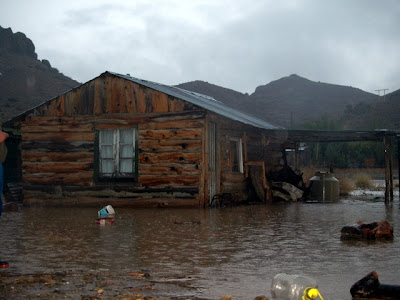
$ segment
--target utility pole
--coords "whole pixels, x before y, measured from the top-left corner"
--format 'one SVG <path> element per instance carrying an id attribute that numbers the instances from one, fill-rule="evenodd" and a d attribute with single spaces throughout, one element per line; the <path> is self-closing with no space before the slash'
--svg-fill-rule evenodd
<path id="1" fill-rule="evenodd" d="M 386 91 L 389 89 L 385 88 L 387 89 L 379 89 L 374 91 L 378 92 L 378 96 L 380 96 L 380 92 L 383 91 L 383 97 L 384 97 L 383 101 L 385 102 L 385 97 Z"/>

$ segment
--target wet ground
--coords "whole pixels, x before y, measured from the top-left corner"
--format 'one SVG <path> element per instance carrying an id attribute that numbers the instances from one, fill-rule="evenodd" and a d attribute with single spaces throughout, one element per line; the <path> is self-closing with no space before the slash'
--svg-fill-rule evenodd
<path id="1" fill-rule="evenodd" d="M 400 231 L 400 210 L 397 196 L 392 206 L 387 206 L 379 195 L 356 195 L 332 203 L 300 203 L 231 207 L 220 209 L 116 209 L 115 224 L 99 225 L 95 223 L 98 208 L 24 208 L 19 212 L 4 213 L 0 220 L 0 260 L 7 260 L 10 264 L 9 269 L 0 269 L 0 299 L 124 299 L 218 299 L 227 294 L 233 295 L 233 299 L 252 299 L 263 294 L 270 298 L 270 284 L 277 273 L 302 274 L 317 279 L 323 299 L 350 299 L 350 286 L 373 270 L 377 271 L 382 284 L 400 284 L 400 241 L 397 235 Z M 366 222 L 387 220 L 394 228 L 394 241 L 351 242 L 340 241 L 340 231 L 343 226 L 353 224 L 360 220 Z"/>

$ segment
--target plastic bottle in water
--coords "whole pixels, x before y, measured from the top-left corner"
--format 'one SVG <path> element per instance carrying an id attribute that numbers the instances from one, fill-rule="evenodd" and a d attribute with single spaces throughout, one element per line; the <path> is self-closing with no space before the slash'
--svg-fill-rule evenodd
<path id="1" fill-rule="evenodd" d="M 323 300 L 317 288 L 317 284 L 315 280 L 311 278 L 299 275 L 290 275 L 282 273 L 275 276 L 271 285 L 271 291 L 272 299 L 281 300 L 313 300 L 318 298 Z"/>

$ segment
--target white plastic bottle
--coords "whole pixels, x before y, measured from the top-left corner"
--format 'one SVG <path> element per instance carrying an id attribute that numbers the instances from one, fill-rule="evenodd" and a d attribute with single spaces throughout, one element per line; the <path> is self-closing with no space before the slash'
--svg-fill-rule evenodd
<path id="1" fill-rule="evenodd" d="M 299 275 L 290 275 L 282 273 L 275 276 L 272 282 L 271 287 L 271 293 L 272 299 L 281 300 L 313 300 L 318 298 L 323 299 L 319 292 L 317 288 L 318 288 L 316 281 L 313 279 L 305 276 Z"/>

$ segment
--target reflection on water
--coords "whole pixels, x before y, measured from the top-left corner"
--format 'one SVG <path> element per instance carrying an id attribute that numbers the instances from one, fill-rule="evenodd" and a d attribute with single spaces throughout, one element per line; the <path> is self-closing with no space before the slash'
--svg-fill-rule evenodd
<path id="1" fill-rule="evenodd" d="M 400 242 L 396 235 L 400 230 L 399 208 L 396 201 L 393 208 L 386 208 L 383 202 L 376 202 L 356 200 L 342 200 L 337 203 L 310 204 L 304 203 L 251 206 L 219 209 L 116 209 L 116 224 L 101 226 L 94 223 L 98 210 L 87 208 L 25 208 L 19 213 L 4 213 L 0 220 L 0 258 L 10 262 L 10 272 L 25 273 L 60 270 L 81 271 L 104 269 L 122 273 L 146 271 L 155 276 L 169 278 L 193 277 L 192 284 L 197 287 L 203 298 L 216 299 L 226 294 L 231 294 L 237 299 L 251 299 L 259 295 L 270 296 L 270 286 L 273 276 L 281 272 L 303 274 L 317 279 L 324 299 L 351 299 L 349 291 L 352 284 L 371 271 L 376 270 L 383 284 L 400 284 Z M 387 220 L 394 228 L 395 239 L 391 242 L 340 242 L 340 231 L 343 226 L 355 223 L 359 220 L 369 222 Z"/>

